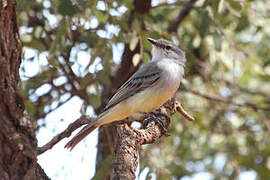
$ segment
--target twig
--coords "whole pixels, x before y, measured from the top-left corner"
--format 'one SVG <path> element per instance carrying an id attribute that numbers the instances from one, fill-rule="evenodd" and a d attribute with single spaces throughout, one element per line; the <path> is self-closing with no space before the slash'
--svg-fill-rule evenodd
<path id="1" fill-rule="evenodd" d="M 177 102 L 176 102 L 176 110 L 185 118 L 190 121 L 194 121 L 195 120 L 194 117 L 193 117 L 186 112 L 182 106 L 181 103 Z"/>
<path id="2" fill-rule="evenodd" d="M 39 155 L 50 149 L 56 144 L 64 138 L 67 137 L 69 137 L 72 133 L 74 131 L 83 125 L 88 123 L 94 119 L 87 116 L 82 116 L 74 122 L 69 125 L 66 129 L 57 135 L 51 140 L 46 144 L 43 146 L 38 148 L 37 150 Z"/>

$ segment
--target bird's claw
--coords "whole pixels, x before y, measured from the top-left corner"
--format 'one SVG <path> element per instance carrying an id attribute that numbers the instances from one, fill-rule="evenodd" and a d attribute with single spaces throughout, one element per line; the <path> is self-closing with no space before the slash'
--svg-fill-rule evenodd
<path id="1" fill-rule="evenodd" d="M 143 123 L 143 127 L 147 127 L 148 124 L 152 121 L 153 121 L 157 124 L 155 125 L 158 125 L 162 132 L 162 134 L 167 135 L 165 136 L 170 136 L 167 132 L 167 127 L 165 127 L 163 120 L 159 117 L 157 116 L 162 116 L 168 121 L 170 121 L 170 117 L 166 114 L 162 113 L 157 113 L 151 112 L 153 113 L 149 113 L 145 114 L 150 118 L 145 119 Z"/>

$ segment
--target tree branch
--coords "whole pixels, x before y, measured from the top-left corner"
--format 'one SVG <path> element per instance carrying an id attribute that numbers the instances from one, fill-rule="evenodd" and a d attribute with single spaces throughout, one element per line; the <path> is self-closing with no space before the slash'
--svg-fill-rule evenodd
<path id="1" fill-rule="evenodd" d="M 135 174 L 138 163 L 138 149 L 141 145 L 154 143 L 164 135 L 167 133 L 157 124 L 152 120 L 146 127 L 145 129 L 141 129 L 137 130 L 132 128 L 125 123 L 117 126 L 117 135 L 118 143 L 115 148 L 116 158 L 113 165 L 113 169 L 114 175 L 113 179 L 124 179 L 131 180 L 135 179 Z M 154 112 L 158 113 L 162 113 L 171 116 L 177 112 L 177 111 L 181 113 L 185 112 L 179 102 L 171 100 L 164 105 L 159 109 Z M 171 120 L 165 118 L 159 117 L 162 119 L 164 126 L 167 130 Z M 189 118 L 185 114 L 184 118 L 195 120 L 188 114 Z"/>
<path id="2" fill-rule="evenodd" d="M 203 93 L 190 89 L 183 89 L 186 91 L 193 94 L 197 95 L 206 99 L 215 101 L 220 102 L 226 104 L 230 104 L 242 107 L 247 107 L 252 109 L 256 111 L 257 110 L 259 110 L 270 111 L 270 107 L 269 106 L 267 107 L 263 107 L 259 106 L 256 104 L 250 102 L 240 103 L 234 102 L 233 100 L 224 98 L 214 95 L 203 94 Z"/>
<path id="3" fill-rule="evenodd" d="M 67 137 L 69 137 L 72 133 L 74 131 L 83 125 L 84 125 L 92 121 L 95 118 L 91 118 L 87 116 L 82 116 L 74 122 L 69 125 L 66 129 L 57 135 L 51 140 L 48 143 L 41 147 L 38 147 L 38 155 L 39 155 L 45 152 L 50 149 L 56 144 L 64 138 Z"/>

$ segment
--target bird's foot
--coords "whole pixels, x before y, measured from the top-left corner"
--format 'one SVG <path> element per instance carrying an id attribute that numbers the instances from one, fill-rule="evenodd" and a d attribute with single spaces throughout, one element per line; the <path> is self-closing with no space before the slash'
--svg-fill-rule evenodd
<path id="1" fill-rule="evenodd" d="M 153 112 L 149 113 L 146 113 L 146 116 L 150 117 L 146 119 L 145 119 L 143 123 L 143 127 L 147 127 L 148 124 L 152 121 L 153 121 L 158 125 L 161 130 L 162 134 L 167 135 L 165 136 L 169 136 L 169 134 L 167 132 L 167 128 L 169 127 L 165 127 L 163 120 L 160 118 L 161 116 L 165 118 L 168 121 L 170 121 L 170 117 L 166 114 L 159 112 Z"/>

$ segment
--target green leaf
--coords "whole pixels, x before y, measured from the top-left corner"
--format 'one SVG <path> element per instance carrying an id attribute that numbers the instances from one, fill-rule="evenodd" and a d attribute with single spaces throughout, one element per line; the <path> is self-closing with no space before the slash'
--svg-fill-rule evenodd
<path id="1" fill-rule="evenodd" d="M 78 12 L 78 7 L 74 4 L 70 1 L 72 0 L 60 0 L 59 2 L 58 9 L 59 13 L 66 16 L 72 16 Z"/>
<path id="2" fill-rule="evenodd" d="M 92 108 L 96 108 L 95 109 L 99 107 L 101 103 L 100 96 L 92 94 L 91 93 L 88 97 L 88 102 L 92 104 L 91 105 L 94 107 Z"/>
<path id="3" fill-rule="evenodd" d="M 150 62 L 151 58 L 148 53 L 144 53 L 143 56 L 143 61 L 145 64 Z"/>
<path id="4" fill-rule="evenodd" d="M 234 9 L 238 11 L 240 11 L 242 8 L 239 2 L 238 2 L 234 0 L 230 0 L 228 1 L 230 5 L 233 9 Z"/>
<path id="5" fill-rule="evenodd" d="M 52 43 L 49 51 L 52 52 L 54 52 L 58 50 L 61 50 L 62 46 L 65 46 L 65 37 L 67 28 L 66 26 L 67 26 L 65 21 L 66 20 L 62 19 L 59 24 L 59 26 L 55 35 L 56 35 L 54 41 Z M 64 41 L 62 41 L 63 39 Z"/>
<path id="6" fill-rule="evenodd" d="M 29 115 L 32 115 L 35 111 L 35 106 L 33 102 L 29 100 L 28 99 L 25 103 L 25 106 L 27 111 Z"/>
<path id="7" fill-rule="evenodd" d="M 258 74 L 258 76 L 257 74 L 258 78 L 262 80 L 263 81 L 270 81 L 270 76 L 265 74 Z"/>
<path id="8" fill-rule="evenodd" d="M 242 16 L 239 20 L 237 26 L 235 30 L 237 32 L 239 32 L 249 27 L 250 24 L 249 21 L 248 17 L 244 15 L 242 15 Z"/>
<path id="9" fill-rule="evenodd" d="M 102 71 L 98 71 L 97 74 L 96 72 L 97 78 L 100 82 L 102 84 L 106 86 L 108 86 L 110 83 L 109 74 L 106 74 L 108 73 L 104 70 L 100 70 Z"/>
<path id="10" fill-rule="evenodd" d="M 200 31 L 200 36 L 203 37 L 206 35 L 209 29 L 210 22 L 209 18 L 208 11 L 204 11 L 202 17 Z"/>
<path id="11" fill-rule="evenodd" d="M 100 23 L 104 23 L 105 21 L 105 14 L 102 12 L 98 10 L 94 10 L 94 14 L 96 18 L 97 18 Z"/>
<path id="12" fill-rule="evenodd" d="M 83 77 L 80 81 L 80 88 L 83 89 L 87 87 L 93 79 L 93 75 L 90 73 L 87 74 L 87 75 Z"/>
<path id="13" fill-rule="evenodd" d="M 270 65 L 270 59 L 269 58 L 265 58 L 263 62 L 263 66 L 266 67 Z"/>
<path id="14" fill-rule="evenodd" d="M 35 38 L 34 37 L 31 41 L 27 42 L 23 42 L 23 45 L 29 47 L 36 49 L 38 49 L 40 52 L 45 51 L 47 50 L 43 43 L 39 40 Z"/>
<path id="15" fill-rule="evenodd" d="M 97 34 L 95 33 L 90 33 L 86 34 L 82 34 L 79 38 L 79 40 L 86 42 L 88 45 L 88 47 L 93 48 L 96 44 L 98 40 Z"/>
<path id="16" fill-rule="evenodd" d="M 152 37 L 148 34 L 149 33 L 145 31 L 141 33 L 141 36 L 144 50 L 150 51 L 152 48 L 152 44 L 146 39 L 150 37 Z"/>
<path id="17" fill-rule="evenodd" d="M 220 35 L 218 34 L 216 34 L 213 36 L 214 40 L 215 50 L 217 51 L 221 51 L 222 45 L 222 39 Z"/>

